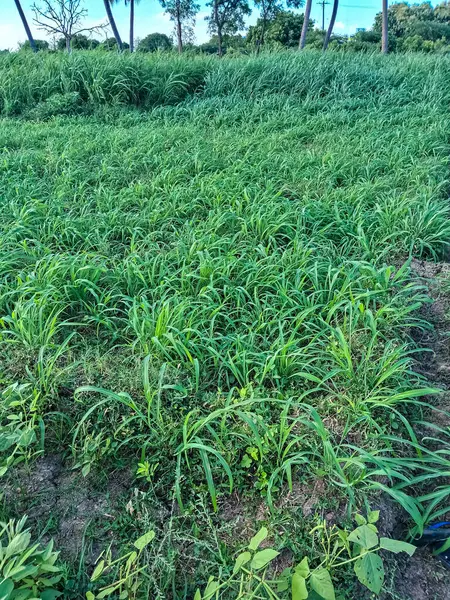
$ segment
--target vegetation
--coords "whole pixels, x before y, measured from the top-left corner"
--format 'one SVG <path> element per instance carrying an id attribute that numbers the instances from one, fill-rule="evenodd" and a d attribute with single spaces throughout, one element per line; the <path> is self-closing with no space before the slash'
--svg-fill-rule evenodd
<path id="1" fill-rule="evenodd" d="M 153 33 L 140 40 L 138 47 L 139 51 L 147 52 L 162 51 L 171 49 L 173 44 L 171 39 L 167 35 L 158 33 Z"/>
<path id="2" fill-rule="evenodd" d="M 302 50 L 307 48 L 373 52 L 381 49 L 384 54 L 389 51 L 406 52 L 450 53 L 450 3 L 445 0 L 433 7 L 429 1 L 416 4 L 401 2 L 388 6 L 387 0 L 381 2 L 381 12 L 376 15 L 372 28 L 368 31 L 358 29 L 355 35 L 336 35 L 333 30 L 339 9 L 339 0 L 334 0 L 327 31 L 313 29 L 314 23 L 310 18 L 312 4 L 311 0 L 253 0 L 254 7 L 246 0 L 211 0 L 205 4 L 211 11 L 206 18 L 212 38 L 207 42 L 196 46 L 194 29 L 200 5 L 192 0 L 160 0 L 162 7 L 174 25 L 173 35 L 179 53 L 186 49 L 222 56 L 228 51 L 246 53 L 263 49 L 296 48 Z M 103 29 L 104 25 L 85 28 L 82 23 L 88 13 L 81 0 L 41 0 L 40 4 L 32 4 L 35 16 L 34 22 L 52 36 L 63 35 L 54 45 L 54 49 L 61 50 L 102 48 L 135 51 L 134 31 L 135 9 L 135 0 L 124 0 L 130 11 L 130 44 L 124 44 L 121 39 L 113 15 L 111 5 L 121 0 L 104 0 L 105 9 L 114 37 L 103 43 L 96 39 L 86 38 L 82 32 L 94 33 Z M 140 42 L 140 51 L 167 51 L 172 49 L 172 40 L 164 34 L 152 33 L 144 37 L 145 43 Z M 29 41 L 21 46 L 35 51 L 49 49 L 48 42 L 35 43 L 19 0 L 15 1 Z M 246 19 L 252 12 L 252 7 L 259 13 L 257 23 L 246 30 Z M 304 13 L 297 12 L 304 7 Z"/>
<path id="3" fill-rule="evenodd" d="M 411 259 L 440 260 L 449 244 L 448 169 L 450 62 L 438 56 L 363 56 L 318 52 L 266 54 L 229 59 L 154 53 L 121 54 L 79 50 L 71 54 L 24 52 L 0 56 L 0 195 L 3 201 L 0 241 L 1 473 L 5 498 L 3 521 L 29 513 L 36 531 L 59 539 L 67 568 L 65 591 L 72 597 L 119 597 L 191 599 L 246 592 L 256 597 L 281 578 L 300 599 L 307 593 L 331 600 L 337 589 L 343 598 L 361 597 L 354 587 L 357 578 L 377 593 L 382 584 L 379 550 L 407 549 L 376 530 L 377 511 L 350 523 L 353 514 L 391 498 L 404 518 L 403 537 L 412 539 L 449 510 L 449 432 L 432 421 L 440 391 L 419 370 L 415 338 L 430 326 L 421 309 L 430 299 L 411 271 Z M 61 534 L 68 511 L 53 511 L 50 522 L 43 515 L 47 495 L 38 487 L 43 474 L 26 484 L 47 457 L 61 457 L 64 476 L 102 500 L 84 524 L 74 558 Z M 253 542 L 242 559 L 242 547 L 264 526 L 267 548 Z M 121 477 L 128 478 L 119 495 L 113 487 Z M 51 480 L 59 497 L 61 476 Z M 71 495 L 71 510 L 81 510 Z"/>
<path id="4" fill-rule="evenodd" d="M 315 536 L 323 552 L 323 560 L 312 569 L 306 556 L 294 567 L 288 567 L 274 580 L 267 579 L 267 574 L 279 553 L 272 548 L 259 549 L 268 536 L 268 530 L 264 527 L 252 538 L 246 549 L 237 556 L 232 572 L 226 579 L 218 580 L 211 576 L 203 595 L 197 589 L 196 596 L 198 600 L 208 600 L 212 598 L 228 598 L 233 588 L 233 597 L 239 599 L 270 598 L 276 600 L 289 597 L 293 600 L 304 600 L 312 595 L 327 600 L 334 600 L 335 594 L 331 573 L 351 563 L 361 584 L 377 595 L 381 591 L 384 579 L 384 566 L 379 551 L 384 549 L 396 553 L 405 552 L 412 556 L 416 549 L 413 545 L 388 538 L 378 538 L 378 530 L 375 525 L 379 517 L 378 511 L 370 511 L 367 520 L 361 515 L 355 514 L 360 525 L 350 532 L 335 526 L 329 526 L 325 520 L 312 529 L 308 534 Z"/>
<path id="5" fill-rule="evenodd" d="M 13 519 L 6 523 L 0 523 L 0 546 L 1 550 L 0 557 L 0 591 L 2 600 L 12 600 L 18 598 L 25 600 L 33 598 L 41 600 L 54 600 L 62 594 L 56 587 L 61 582 L 63 575 L 57 564 L 58 553 L 53 551 L 53 544 L 51 540 L 44 549 L 39 543 L 33 544 L 31 540 L 31 534 L 29 530 L 24 528 L 26 521 L 26 516 L 16 523 Z"/>
<path id="6" fill-rule="evenodd" d="M 34 22 L 39 29 L 52 36 L 63 35 L 65 49 L 70 53 L 72 49 L 72 39 L 77 36 L 82 36 L 83 32 L 97 32 L 101 30 L 101 26 L 87 27 L 82 24 L 87 15 L 87 11 L 82 4 L 82 0 L 40 0 L 32 5 L 34 16 Z"/>

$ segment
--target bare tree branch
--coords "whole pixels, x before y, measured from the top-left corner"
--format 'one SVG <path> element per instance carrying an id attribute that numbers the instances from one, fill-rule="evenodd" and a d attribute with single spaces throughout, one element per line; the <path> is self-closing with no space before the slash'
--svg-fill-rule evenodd
<path id="1" fill-rule="evenodd" d="M 34 22 L 38 28 L 45 31 L 50 34 L 59 34 L 63 36 L 66 42 L 66 48 L 70 53 L 72 37 L 84 32 L 98 32 L 105 28 L 106 24 L 99 25 L 88 27 L 83 26 L 83 21 L 87 15 L 87 11 L 82 5 L 83 0 L 40 0 L 39 4 L 33 3 L 32 8 L 34 15 Z"/>

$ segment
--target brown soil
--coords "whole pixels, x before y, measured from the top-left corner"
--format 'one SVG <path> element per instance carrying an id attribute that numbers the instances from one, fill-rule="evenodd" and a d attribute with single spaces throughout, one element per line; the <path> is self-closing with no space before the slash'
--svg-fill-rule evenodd
<path id="1" fill-rule="evenodd" d="M 431 385 L 447 390 L 438 399 L 439 404 L 436 405 L 436 399 L 432 400 L 438 410 L 448 411 L 450 404 L 450 324 L 450 296 L 444 294 L 441 288 L 441 277 L 450 276 L 450 264 L 413 260 L 411 265 L 412 271 L 422 285 L 427 287 L 429 295 L 433 302 L 424 306 L 422 310 L 423 317 L 432 325 L 432 329 L 422 332 L 416 338 L 418 345 L 431 350 L 417 355 L 416 371 L 424 375 Z M 427 548 L 419 548 L 411 558 L 401 554 L 393 559 L 389 558 L 386 564 L 388 572 L 388 591 L 382 597 L 387 600 L 450 600 L 450 573 Z M 401 532 L 402 517 L 400 508 L 389 499 L 381 509 L 382 519 L 380 525 L 383 534 L 397 537 Z M 442 412 L 434 411 L 428 418 L 442 427 L 450 427 L 450 418 Z"/>
<path id="2" fill-rule="evenodd" d="M 96 491 L 89 477 L 84 478 L 80 473 L 66 468 L 60 455 L 50 455 L 37 460 L 30 471 L 24 470 L 15 478 L 19 483 L 16 488 L 11 481 L 6 488 L 6 500 L 14 503 L 16 512 L 27 512 L 31 524 L 35 523 L 49 523 L 51 532 L 47 539 L 54 538 L 55 546 L 61 553 L 61 558 L 72 561 L 84 554 L 86 566 L 92 565 L 100 552 L 111 540 L 111 532 L 105 524 L 114 522 L 118 499 L 129 489 L 131 480 L 130 475 L 126 473 L 120 473 L 109 480 L 102 492 Z M 102 534 L 96 535 L 94 547 L 85 547 L 84 542 L 86 529 L 97 521 L 102 523 Z M 27 510 L 21 511 L 22 506 Z"/>

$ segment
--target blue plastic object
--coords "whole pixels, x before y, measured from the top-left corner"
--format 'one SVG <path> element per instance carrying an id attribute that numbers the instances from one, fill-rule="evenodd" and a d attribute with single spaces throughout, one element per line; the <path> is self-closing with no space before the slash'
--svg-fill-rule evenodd
<path id="1" fill-rule="evenodd" d="M 450 569 L 450 548 L 446 549 L 441 552 L 436 552 L 443 546 L 444 542 L 450 539 L 450 521 L 444 521 L 431 524 L 424 530 L 422 537 L 418 539 L 415 543 L 420 546 L 430 546 L 433 551 L 445 566 Z"/>

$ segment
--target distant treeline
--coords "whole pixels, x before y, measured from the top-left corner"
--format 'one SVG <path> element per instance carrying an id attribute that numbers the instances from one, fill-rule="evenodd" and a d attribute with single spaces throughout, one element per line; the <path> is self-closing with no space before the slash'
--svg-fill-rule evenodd
<path id="1" fill-rule="evenodd" d="M 428 2 L 413 5 L 403 2 L 389 6 L 388 13 L 389 51 L 400 52 L 418 51 L 425 52 L 450 53 L 450 2 L 443 2 L 434 7 Z M 260 18 L 242 34 L 222 34 L 220 41 L 218 35 L 213 35 L 208 42 L 201 44 L 186 41 L 183 46 L 184 50 L 196 53 L 217 54 L 245 54 L 264 48 L 272 50 L 298 47 L 305 15 L 289 10 L 278 9 L 269 17 Z M 379 49 L 382 35 L 382 12 L 376 15 L 372 28 L 368 30 L 360 30 L 351 36 L 332 33 L 329 48 L 334 50 L 371 52 Z M 136 40 L 136 50 L 140 52 L 163 52 L 172 51 L 176 46 L 176 41 L 164 33 L 152 33 L 143 38 Z M 118 51 L 117 41 L 113 36 L 102 41 L 83 34 L 76 34 L 71 39 L 71 48 L 77 50 Z M 325 31 L 313 27 L 315 22 L 309 19 L 306 40 L 306 47 L 319 49 L 323 47 Z M 67 47 L 65 38 L 61 37 L 52 44 L 43 40 L 34 40 L 37 49 L 51 52 L 64 51 Z M 30 41 L 26 42 L 20 46 L 20 51 L 31 50 Z M 122 42 L 123 50 L 129 50 L 129 44 Z"/>

